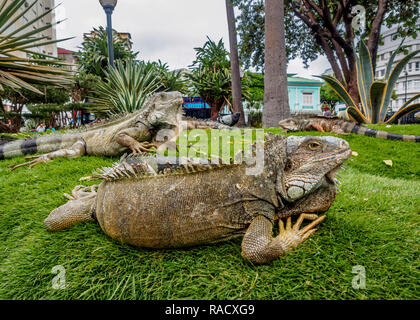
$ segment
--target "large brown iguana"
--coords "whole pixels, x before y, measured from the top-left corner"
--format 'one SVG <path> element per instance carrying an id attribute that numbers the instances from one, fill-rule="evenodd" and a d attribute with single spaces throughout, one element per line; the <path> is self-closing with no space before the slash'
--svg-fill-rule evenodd
<path id="1" fill-rule="evenodd" d="M 182 119 L 182 96 L 179 92 L 157 93 L 146 103 L 143 109 L 112 122 L 103 125 L 95 126 L 83 132 L 79 132 L 63 134 L 54 134 L 42 136 L 27 140 L 21 139 L 0 145 L 0 160 L 36 153 L 45 153 L 41 156 L 27 157 L 32 161 L 13 166 L 12 170 L 27 165 L 31 167 L 42 162 L 47 162 L 55 158 L 62 157 L 74 158 L 84 155 L 111 156 L 119 155 L 130 149 L 133 153 L 142 152 L 151 152 L 150 148 L 158 145 L 164 141 L 156 141 L 157 132 L 162 129 L 171 129 L 174 133 L 174 140 L 179 133 L 181 120 L 185 125 L 185 129 L 230 129 L 231 127 L 218 122 L 188 118 Z M 237 121 L 237 116 L 233 114 L 232 118 Z"/>
<path id="2" fill-rule="evenodd" d="M 280 121 L 279 126 L 285 131 L 311 131 L 330 132 L 343 135 L 351 133 L 373 137 L 375 137 L 393 140 L 420 142 L 420 136 L 408 135 L 401 135 L 373 129 L 359 125 L 355 122 L 342 120 L 338 118 L 316 117 L 310 118 L 291 118 Z"/>
<path id="3" fill-rule="evenodd" d="M 49 230 L 60 230 L 84 221 L 97 221 L 105 233 L 114 239 L 132 245 L 153 248 L 172 248 L 214 243 L 243 235 L 242 256 L 254 263 L 268 263 L 297 246 L 315 232 L 314 227 L 326 217 L 319 217 L 315 214 L 327 211 L 336 196 L 335 177 L 337 171 L 351 153 L 348 142 L 334 137 L 287 137 L 278 136 L 267 141 L 264 147 L 263 171 L 255 175 L 246 174 L 252 165 L 246 162 L 229 165 L 187 165 L 174 171 L 157 174 L 146 164 L 123 162 L 96 175 L 104 180 L 95 193 L 95 187 L 75 187 L 68 203 L 52 211 L 44 223 Z M 272 238 L 273 220 L 289 216 L 285 228 L 280 220 L 280 234 Z M 290 215 L 301 214 L 292 229 Z M 314 220 L 309 225 L 299 230 L 301 224 L 304 219 Z"/>

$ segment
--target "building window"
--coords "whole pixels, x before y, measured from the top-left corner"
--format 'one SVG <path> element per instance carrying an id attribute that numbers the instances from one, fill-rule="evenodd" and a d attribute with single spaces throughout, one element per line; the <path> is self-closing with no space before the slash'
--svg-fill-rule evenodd
<path id="1" fill-rule="evenodd" d="M 407 89 L 411 89 L 412 85 L 412 81 L 410 79 L 407 84 Z"/>
<path id="2" fill-rule="evenodd" d="M 414 85 L 414 89 L 420 89 L 420 80 L 414 80 L 413 85 Z"/>
<path id="3" fill-rule="evenodd" d="M 303 92 L 302 95 L 303 99 L 302 100 L 302 105 L 305 106 L 312 106 L 313 104 L 313 93 L 311 92 Z"/>
<path id="4" fill-rule="evenodd" d="M 385 73 L 385 70 L 384 69 L 380 71 L 380 72 L 381 75 L 379 76 L 384 77 Z"/>
<path id="5" fill-rule="evenodd" d="M 412 70 L 412 63 L 409 63 L 408 66 L 408 72 L 411 72 Z"/>
<path id="6" fill-rule="evenodd" d="M 420 71 L 420 62 L 416 62 L 415 65 L 415 71 Z"/>

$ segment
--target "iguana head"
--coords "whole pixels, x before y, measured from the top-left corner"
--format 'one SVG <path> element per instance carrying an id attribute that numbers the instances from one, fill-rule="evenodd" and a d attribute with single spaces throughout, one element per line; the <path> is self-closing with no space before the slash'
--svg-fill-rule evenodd
<path id="1" fill-rule="evenodd" d="M 317 190 L 321 185 L 330 183 L 334 184 L 335 176 L 338 170 L 346 159 L 351 156 L 351 150 L 348 143 L 343 139 L 327 136 L 323 137 L 303 136 L 305 137 L 290 136 L 285 139 L 285 155 L 284 168 L 278 176 L 276 183 L 277 190 L 283 199 L 289 202 L 294 202 Z"/>
<path id="2" fill-rule="evenodd" d="M 286 119 L 279 122 L 279 127 L 286 133 L 290 131 L 294 132 L 297 131 L 302 131 L 307 122 L 307 120 L 302 119 L 290 118 L 288 119 Z"/>
<path id="3" fill-rule="evenodd" d="M 151 99 L 150 106 L 151 104 L 151 111 L 147 116 L 147 120 L 154 128 L 163 129 L 171 129 L 177 126 L 179 122 L 182 115 L 182 109 L 183 99 L 181 93 L 177 92 L 162 92 L 154 95 Z"/>

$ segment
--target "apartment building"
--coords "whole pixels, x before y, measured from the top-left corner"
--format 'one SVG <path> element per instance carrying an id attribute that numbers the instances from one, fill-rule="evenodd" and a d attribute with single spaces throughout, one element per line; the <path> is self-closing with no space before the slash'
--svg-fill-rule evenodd
<path id="1" fill-rule="evenodd" d="M 391 101 L 391 105 L 392 111 L 397 111 L 402 105 L 416 94 L 420 93 L 420 54 L 418 54 L 413 58 L 412 58 L 400 75 L 395 86 L 395 91 L 398 97 L 397 99 Z M 375 77 L 379 79 L 383 78 L 385 74 L 388 62 L 391 56 L 401 43 L 401 37 L 394 41 L 393 38 L 397 31 L 398 25 L 396 25 L 390 29 L 386 29 L 381 33 L 383 38 L 384 44 L 378 48 L 377 64 Z M 403 45 L 406 46 L 409 52 L 415 51 L 420 49 L 420 37 L 416 38 L 418 39 L 408 38 L 405 40 Z M 396 56 L 393 66 L 395 66 L 405 55 L 402 53 Z M 418 98 L 416 102 L 420 102 L 420 98 Z M 418 21 L 418 25 L 420 25 L 420 18 Z"/>
<path id="2" fill-rule="evenodd" d="M 39 0 L 38 3 L 33 6 L 22 18 L 17 20 L 12 27 L 7 30 L 9 33 L 23 26 L 38 16 L 42 15 L 44 13 L 55 6 L 54 0 Z M 31 31 L 42 27 L 46 25 L 50 25 L 55 22 L 55 18 L 54 11 L 50 12 L 50 13 L 39 20 L 34 24 L 29 26 L 20 32 L 20 33 Z M 52 56 L 57 57 L 57 44 L 50 44 L 44 46 L 32 49 L 32 51 Z M 34 35 L 37 37 L 42 36 L 48 37 L 44 41 L 56 40 L 56 29 L 53 24 L 52 28 L 45 30 L 39 34 Z M 20 10 L 15 14 L 21 13 L 33 3 L 33 0 L 27 0 Z M 28 56 L 23 53 L 16 54 L 21 57 L 25 58 Z M 12 1 L 8 0 L 9 4 Z"/>

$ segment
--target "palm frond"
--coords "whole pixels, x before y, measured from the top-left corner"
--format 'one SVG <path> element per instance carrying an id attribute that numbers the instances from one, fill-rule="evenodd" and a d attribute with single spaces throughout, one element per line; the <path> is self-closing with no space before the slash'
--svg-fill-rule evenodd
<path id="1" fill-rule="evenodd" d="M 37 16 L 20 27 L 13 29 L 15 22 L 23 18 L 23 15 L 36 4 L 38 0 L 33 1 L 27 8 L 24 7 L 26 0 L 13 0 L 9 2 L 3 1 L 0 6 L 0 83 L 4 85 L 12 87 L 16 89 L 23 88 L 42 94 L 33 84 L 51 84 L 63 86 L 70 84 L 73 73 L 69 67 L 71 65 L 55 59 L 47 59 L 51 56 L 39 53 L 40 59 L 22 58 L 37 53 L 32 49 L 51 44 L 69 39 L 55 40 L 49 40 L 45 41 L 46 36 L 38 36 L 42 32 L 52 27 L 52 25 L 47 25 L 30 31 L 24 32 L 25 29 L 33 25 L 48 14 L 50 14 L 55 8 L 48 9 L 42 14 Z M 20 8 L 25 9 L 18 14 Z"/>

